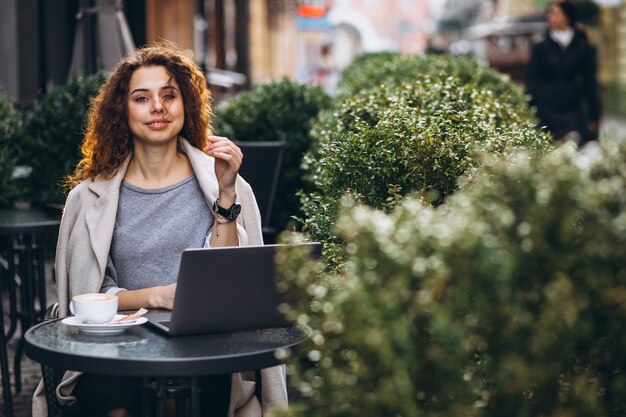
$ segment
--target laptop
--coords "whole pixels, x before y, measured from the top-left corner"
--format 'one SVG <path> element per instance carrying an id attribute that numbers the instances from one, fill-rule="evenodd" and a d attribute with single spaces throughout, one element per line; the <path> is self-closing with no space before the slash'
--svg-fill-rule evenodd
<path id="1" fill-rule="evenodd" d="M 285 301 L 276 288 L 274 255 L 283 244 L 267 245 L 187 249 L 182 254 L 172 311 L 155 310 L 145 314 L 149 324 L 155 328 L 171 336 L 238 331 L 284 326 L 288 324 L 285 318 L 278 310 L 279 305 Z M 317 242 L 293 244 L 306 248 L 316 258 L 321 252 L 321 243 Z"/>

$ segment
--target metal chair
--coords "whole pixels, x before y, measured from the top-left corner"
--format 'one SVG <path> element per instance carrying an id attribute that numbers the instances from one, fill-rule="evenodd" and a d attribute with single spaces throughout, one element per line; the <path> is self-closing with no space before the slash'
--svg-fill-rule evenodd
<path id="1" fill-rule="evenodd" d="M 7 343 L 8 339 L 5 334 L 4 317 L 4 306 L 2 288 L 0 288 L 0 317 L 2 320 L 0 331 L 0 370 L 2 382 L 4 409 L 5 416 L 13 416 L 13 405 L 11 388 L 9 366 L 7 351 Z M 8 275 L 3 263 L 0 263 L 0 270 L 4 271 L 1 280 L 0 285 L 4 286 L 13 277 Z"/>
<path id="2" fill-rule="evenodd" d="M 39 235 L 27 233 L 21 234 L 21 230 L 17 230 L 15 235 L 2 235 L 0 241 L 0 317 L 2 321 L 2 329 L 0 329 L 0 369 L 2 385 L 4 415 L 13 416 L 13 399 L 7 347 L 8 343 L 16 334 L 18 324 L 21 324 L 22 334 L 31 326 L 42 320 L 43 312 L 37 306 L 45 305 L 45 287 L 46 283 L 44 254 Z M 13 360 L 13 373 L 15 394 L 21 392 L 22 387 L 21 374 L 21 361 L 23 356 L 24 340 L 20 335 L 15 350 Z M 5 325 L 5 312 L 9 314 Z M 5 300 L 9 302 L 5 307 Z"/>
<path id="3" fill-rule="evenodd" d="M 282 165 L 283 157 L 287 144 L 286 142 L 272 141 L 259 142 L 247 141 L 236 141 L 237 146 L 241 148 L 244 155 L 243 162 L 240 171 L 241 176 L 252 186 L 260 211 L 262 223 L 262 227 L 265 243 L 273 243 L 275 239 L 276 230 L 272 227 L 270 222 L 279 178 Z"/>

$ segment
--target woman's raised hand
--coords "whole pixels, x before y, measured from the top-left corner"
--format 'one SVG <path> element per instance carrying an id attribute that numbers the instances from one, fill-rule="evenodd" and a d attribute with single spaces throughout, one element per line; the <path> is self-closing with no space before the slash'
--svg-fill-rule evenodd
<path id="1" fill-rule="evenodd" d="M 224 193 L 234 195 L 235 191 L 235 185 L 236 177 L 239 171 L 243 159 L 243 155 L 239 147 L 235 145 L 232 141 L 227 138 L 218 136 L 208 136 L 209 144 L 205 148 L 206 153 L 215 158 L 215 174 L 217 178 L 220 190 L 220 194 Z"/>

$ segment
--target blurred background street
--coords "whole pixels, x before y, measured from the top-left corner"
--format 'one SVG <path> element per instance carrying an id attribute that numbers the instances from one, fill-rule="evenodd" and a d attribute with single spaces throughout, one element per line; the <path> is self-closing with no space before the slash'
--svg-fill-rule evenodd
<path id="1" fill-rule="evenodd" d="M 522 83 L 532 44 L 542 36 L 548 26 L 544 15 L 549 0 L 189 0 L 4 0 L 0 6 L 1 36 L 0 51 L 5 58 L 0 64 L 0 85 L 19 107 L 28 107 L 77 73 L 91 74 L 101 69 L 110 70 L 122 55 L 136 47 L 161 39 L 170 40 L 186 50 L 206 71 L 217 104 L 254 85 L 285 77 L 305 83 L 319 84 L 332 94 L 340 70 L 344 68 L 359 54 L 386 50 L 420 54 L 426 52 L 473 56 Z M 624 113 L 622 98 L 626 89 L 626 6 L 622 0 L 576 0 L 580 20 L 591 40 L 598 48 L 600 82 L 606 111 Z"/>

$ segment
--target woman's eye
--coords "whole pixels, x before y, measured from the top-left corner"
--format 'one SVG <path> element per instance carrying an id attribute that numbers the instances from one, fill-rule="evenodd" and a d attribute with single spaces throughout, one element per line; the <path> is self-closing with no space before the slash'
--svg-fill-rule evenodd
<path id="1" fill-rule="evenodd" d="M 144 96 L 139 96 L 134 99 L 134 101 L 139 102 L 144 102 L 148 100 L 148 98 Z"/>
<path id="2" fill-rule="evenodd" d="M 175 98 L 175 95 L 173 94 L 167 94 L 162 97 L 163 100 L 171 100 Z"/>

